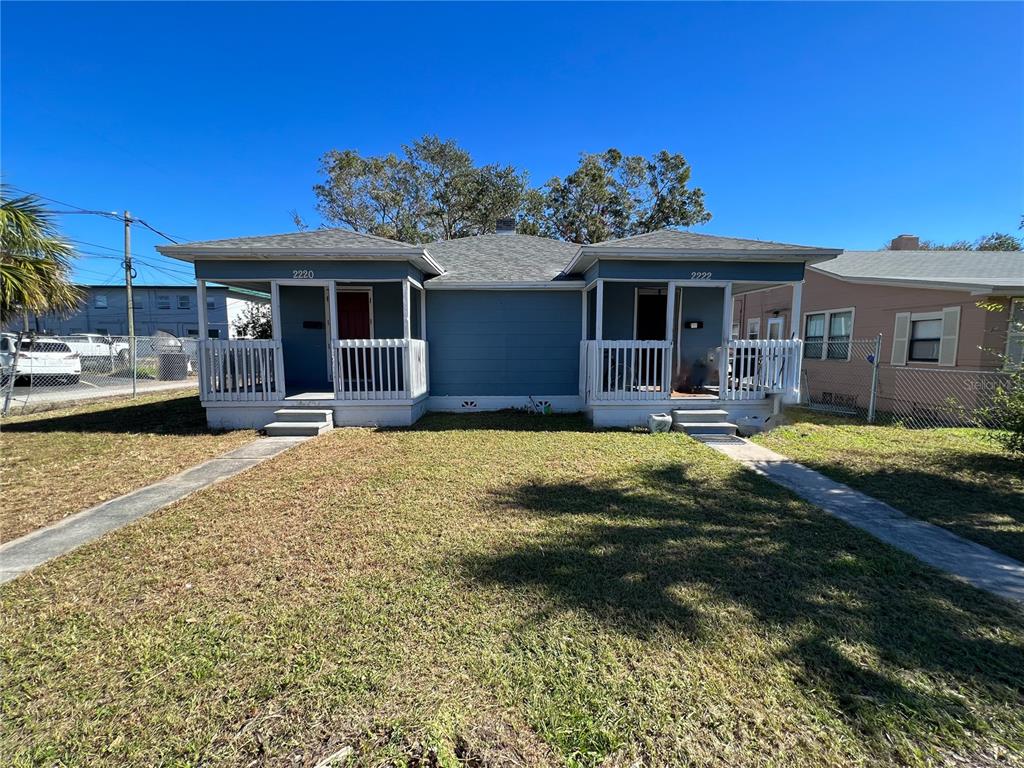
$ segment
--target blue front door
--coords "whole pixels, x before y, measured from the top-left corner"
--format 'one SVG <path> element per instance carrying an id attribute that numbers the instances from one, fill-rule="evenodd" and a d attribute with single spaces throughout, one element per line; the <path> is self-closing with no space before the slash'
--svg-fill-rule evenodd
<path id="1" fill-rule="evenodd" d="M 282 343 L 286 390 L 288 395 L 310 392 L 333 392 L 333 387 L 328 376 L 329 351 L 325 287 L 319 286 L 281 285 L 279 289 Z"/>

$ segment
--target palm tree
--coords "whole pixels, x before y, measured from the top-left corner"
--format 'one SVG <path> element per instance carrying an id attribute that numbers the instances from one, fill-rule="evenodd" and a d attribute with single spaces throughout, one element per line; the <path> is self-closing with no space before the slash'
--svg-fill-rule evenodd
<path id="1" fill-rule="evenodd" d="M 0 322 L 6 322 L 20 312 L 36 312 L 67 311 L 75 308 L 82 299 L 82 292 L 70 282 L 70 271 L 74 250 L 60 235 L 49 213 L 33 194 L 10 199 L 7 187 L 0 185 Z"/>

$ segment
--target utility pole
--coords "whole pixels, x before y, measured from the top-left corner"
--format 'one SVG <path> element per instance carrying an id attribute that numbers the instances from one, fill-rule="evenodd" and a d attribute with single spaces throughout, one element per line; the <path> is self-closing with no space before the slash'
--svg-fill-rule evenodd
<path id="1" fill-rule="evenodd" d="M 124 222 L 124 263 L 127 300 L 127 318 L 129 342 L 129 359 L 132 370 L 132 397 L 136 397 L 137 391 L 137 358 L 134 322 L 133 289 L 133 270 L 130 244 L 131 240 L 130 229 L 132 219 L 129 211 L 125 210 L 123 218 Z"/>

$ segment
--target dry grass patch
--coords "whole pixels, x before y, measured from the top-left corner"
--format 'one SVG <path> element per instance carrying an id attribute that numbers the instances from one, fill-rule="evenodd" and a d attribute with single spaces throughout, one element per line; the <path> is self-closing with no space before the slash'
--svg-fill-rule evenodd
<path id="1" fill-rule="evenodd" d="M 1024 617 L 1017 609 L 936 573 L 818 511 L 684 436 L 590 432 L 580 419 L 501 416 L 428 417 L 412 431 L 335 430 L 19 579 L 0 589 L 1 752 L 14 764 L 310 766 L 341 750 L 350 765 L 794 766 L 1019 764 L 1024 747 Z"/>
<path id="2" fill-rule="evenodd" d="M 755 438 L 758 442 L 868 494 L 881 499 L 909 515 L 926 520 L 1024 562 L 1024 462 L 1005 452 L 988 430 L 968 428 L 910 429 L 897 426 L 870 425 L 802 409 L 787 410 L 788 423 Z"/>
<path id="3" fill-rule="evenodd" d="M 253 431 L 215 432 L 208 429 L 197 395 L 176 392 L 82 405 L 43 413 L 4 418 L 0 424 L 0 492 L 4 496 L 0 513 L 0 542 L 8 541 L 74 513 L 156 481 L 246 443 L 256 435 Z"/>

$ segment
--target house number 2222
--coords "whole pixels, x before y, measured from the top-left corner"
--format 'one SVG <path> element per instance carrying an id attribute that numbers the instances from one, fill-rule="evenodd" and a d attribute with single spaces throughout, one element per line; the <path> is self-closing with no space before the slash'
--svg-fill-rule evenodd
<path id="1" fill-rule="evenodd" d="M 704 280 L 711 279 L 712 275 L 711 271 L 692 271 L 691 274 L 690 279 L 699 280 Z"/>
<path id="2" fill-rule="evenodd" d="M 310 279 L 314 278 L 314 271 L 310 269 L 297 269 L 293 271 L 293 279 Z"/>

